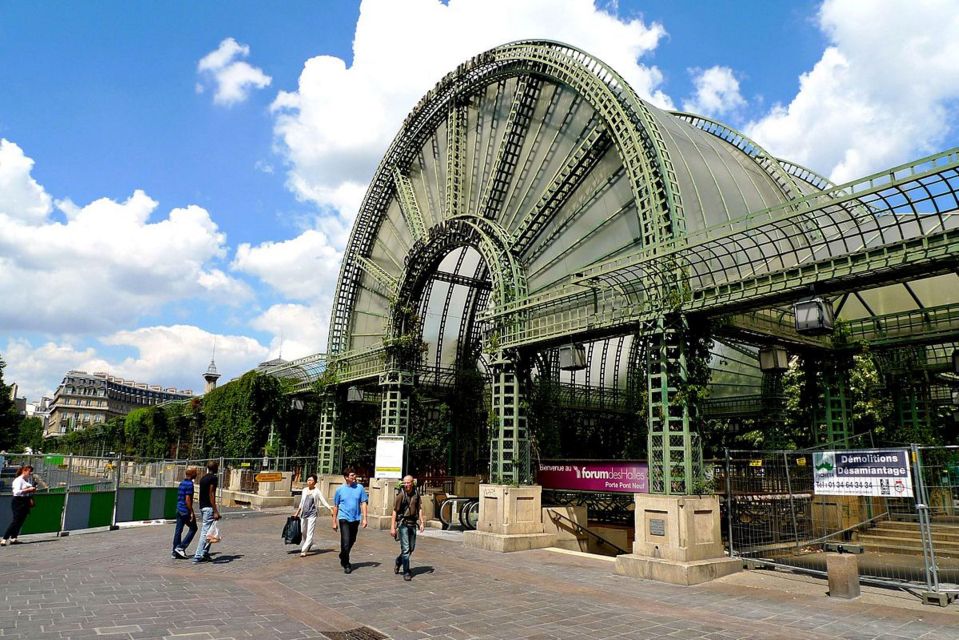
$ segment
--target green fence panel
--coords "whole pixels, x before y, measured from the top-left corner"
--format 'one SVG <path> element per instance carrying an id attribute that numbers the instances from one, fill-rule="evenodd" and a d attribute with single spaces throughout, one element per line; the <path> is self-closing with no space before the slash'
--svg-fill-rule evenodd
<path id="1" fill-rule="evenodd" d="M 163 514 L 163 519 L 176 519 L 176 510 L 178 498 L 178 489 L 174 488 L 165 488 L 165 494 Z"/>
<path id="2" fill-rule="evenodd" d="M 111 491 L 109 492 L 98 492 L 91 495 L 89 527 L 98 527 L 111 526 L 113 523 L 113 512 L 115 493 Z"/>
<path id="3" fill-rule="evenodd" d="M 136 521 L 152 519 L 151 512 L 151 501 L 153 493 L 153 488 L 137 488 L 133 490 L 134 499 L 133 502 L 133 509 L 132 520 Z"/>
<path id="4" fill-rule="evenodd" d="M 21 531 L 22 534 L 48 533 L 56 533 L 60 531 L 61 521 L 65 498 L 64 494 L 36 494 L 35 499 L 35 506 L 31 511 L 25 522 Z"/>

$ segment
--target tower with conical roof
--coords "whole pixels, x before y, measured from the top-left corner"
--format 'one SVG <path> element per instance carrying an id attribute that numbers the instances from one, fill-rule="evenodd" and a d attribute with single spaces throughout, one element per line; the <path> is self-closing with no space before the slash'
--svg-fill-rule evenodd
<path id="1" fill-rule="evenodd" d="M 217 381 L 221 374 L 218 373 L 215 363 L 215 345 L 214 343 L 213 354 L 209 366 L 203 377 L 205 381 L 205 388 L 204 393 L 208 393 L 215 389 Z"/>

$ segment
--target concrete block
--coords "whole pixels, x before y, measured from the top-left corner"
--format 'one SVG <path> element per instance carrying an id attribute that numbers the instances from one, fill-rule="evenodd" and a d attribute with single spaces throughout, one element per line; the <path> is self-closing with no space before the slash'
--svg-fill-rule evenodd
<path id="1" fill-rule="evenodd" d="M 670 496 L 643 494 L 635 494 L 635 536 L 633 551 L 635 555 L 681 562 L 690 562 L 724 557 L 724 552 L 721 537 L 721 526 L 719 500 L 716 495 L 692 496 Z"/>
<path id="2" fill-rule="evenodd" d="M 468 547 L 497 552 L 514 552 L 555 546 L 556 535 L 544 533 L 534 534 L 500 534 L 478 531 L 466 531 L 463 535 L 463 544 Z"/>
<path id="3" fill-rule="evenodd" d="M 734 558 L 718 558 L 685 562 L 645 557 L 634 554 L 616 556 L 615 572 L 620 575 L 687 586 L 699 584 L 738 572 L 742 567 L 742 561 Z"/>
<path id="4" fill-rule="evenodd" d="M 858 563 L 858 555 L 852 554 L 826 553 L 827 572 L 830 597 L 852 599 L 860 597 L 860 589 Z"/>
<path id="5" fill-rule="evenodd" d="M 480 486 L 478 531 L 500 534 L 541 534 L 545 533 L 541 503 L 542 486 L 524 486 L 490 485 L 485 484 Z"/>

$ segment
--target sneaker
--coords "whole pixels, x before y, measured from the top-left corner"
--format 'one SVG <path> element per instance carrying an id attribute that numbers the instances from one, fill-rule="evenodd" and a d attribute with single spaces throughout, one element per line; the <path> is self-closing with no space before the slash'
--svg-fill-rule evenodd
<path id="1" fill-rule="evenodd" d="M 346 574 L 350 574 L 352 571 L 352 567 L 351 565 L 348 565 L 344 566 L 344 573 Z"/>
<path id="2" fill-rule="evenodd" d="M 394 574 L 399 574 L 401 570 L 401 564 L 399 563 L 395 563 L 394 568 Z"/>
<path id="3" fill-rule="evenodd" d="M 7 546 L 8 542 L 8 540 L 7 539 L 3 539 L 1 540 L 0 541 L 0 546 Z"/>
<path id="4" fill-rule="evenodd" d="M 185 559 L 188 557 L 184 550 L 181 548 L 176 548 L 173 552 L 173 557 L 180 559 Z"/>
<path id="5" fill-rule="evenodd" d="M 404 573 L 403 577 L 404 581 L 410 581 L 412 580 L 412 576 L 411 573 Z"/>
<path id="6" fill-rule="evenodd" d="M 12 545 L 13 544 L 18 544 L 18 539 L 16 538 L 11 538 L 9 543 Z"/>
<path id="7" fill-rule="evenodd" d="M 307 553 L 306 552 L 302 552 L 298 555 L 301 557 L 306 557 L 307 555 Z"/>

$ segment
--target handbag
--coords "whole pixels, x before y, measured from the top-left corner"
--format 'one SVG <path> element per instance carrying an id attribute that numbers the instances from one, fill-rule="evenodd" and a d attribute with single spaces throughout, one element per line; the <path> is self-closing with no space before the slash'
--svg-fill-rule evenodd
<path id="1" fill-rule="evenodd" d="M 206 540 L 212 544 L 220 542 L 222 540 L 222 536 L 217 522 L 215 521 L 209 529 L 206 535 Z"/>
<path id="2" fill-rule="evenodd" d="M 301 525 L 300 518 L 293 516 L 289 516 L 283 530 L 283 538 L 285 544 L 300 544 L 302 539 Z"/>

